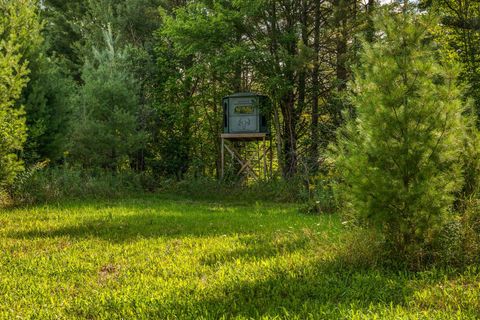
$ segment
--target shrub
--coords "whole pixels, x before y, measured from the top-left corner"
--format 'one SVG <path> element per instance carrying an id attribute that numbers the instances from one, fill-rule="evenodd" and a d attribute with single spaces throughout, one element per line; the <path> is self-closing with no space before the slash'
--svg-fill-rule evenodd
<path id="1" fill-rule="evenodd" d="M 465 199 L 469 200 L 476 195 L 480 194 L 480 134 L 476 126 L 476 117 L 472 116 L 468 125 L 465 137 L 464 136 L 461 152 L 461 157 L 462 171 L 464 178 L 464 183 L 459 195 L 458 196 L 459 199 Z M 469 204 L 469 201 L 464 202 Z"/>
<path id="2" fill-rule="evenodd" d="M 309 179 L 308 190 L 309 191 L 307 196 L 303 195 L 302 199 L 305 198 L 305 203 L 302 209 L 303 212 L 310 214 L 328 214 L 337 212 L 338 208 L 337 202 L 335 200 L 334 194 L 333 190 L 334 182 L 333 178 L 327 174 L 318 173 L 318 175 L 313 177 Z"/>

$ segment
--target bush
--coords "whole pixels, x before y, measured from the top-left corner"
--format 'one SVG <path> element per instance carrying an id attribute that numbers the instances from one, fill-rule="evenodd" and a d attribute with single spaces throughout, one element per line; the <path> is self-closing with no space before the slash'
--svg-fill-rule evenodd
<path id="1" fill-rule="evenodd" d="M 461 205 L 462 211 L 457 211 L 442 227 L 438 237 L 431 248 L 432 254 L 435 258 L 435 262 L 440 265 L 460 268 L 471 265 L 480 263 L 480 198 L 476 197 L 472 197 L 461 201 Z"/>
<path id="2" fill-rule="evenodd" d="M 457 198 L 461 199 L 464 198 L 468 199 L 465 204 L 469 203 L 470 198 L 475 197 L 476 194 L 480 194 L 480 134 L 476 126 L 476 117 L 472 116 L 468 125 L 465 136 L 463 140 L 463 144 L 461 152 L 461 157 L 462 171 L 464 178 L 464 182 L 463 187 Z M 459 209 L 462 210 L 461 206 Z"/>
<path id="3" fill-rule="evenodd" d="M 444 224 L 440 232 L 435 244 L 432 249 L 435 259 L 438 264 L 449 266 L 460 266 L 464 264 L 465 258 L 463 244 L 465 237 L 464 230 L 464 225 L 458 215 Z"/>
<path id="4" fill-rule="evenodd" d="M 461 217 L 462 229 L 462 242 L 463 262 L 470 264 L 476 264 L 480 263 L 480 195 L 476 196 L 466 200 L 464 205 L 465 209 Z"/>
<path id="5" fill-rule="evenodd" d="M 464 234 L 463 245 L 465 255 L 470 263 L 480 263 L 480 197 L 477 197 L 470 200 L 466 207 L 465 213 L 463 214 L 462 218 Z"/>

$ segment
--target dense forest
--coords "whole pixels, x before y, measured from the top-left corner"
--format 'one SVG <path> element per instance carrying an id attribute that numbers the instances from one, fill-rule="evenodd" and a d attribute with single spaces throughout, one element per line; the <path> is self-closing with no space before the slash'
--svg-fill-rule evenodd
<path id="1" fill-rule="evenodd" d="M 221 163 L 222 97 L 238 92 L 255 92 L 268 96 L 271 102 L 267 111 L 274 151 L 273 180 L 287 193 L 298 193 L 309 211 L 338 210 L 357 221 L 380 227 L 388 242 L 403 256 L 414 256 L 417 262 L 425 257 L 423 248 L 434 246 L 437 235 L 449 222 L 467 217 L 469 229 L 478 209 L 480 154 L 477 117 L 480 111 L 480 2 L 471 0 L 439 0 L 382 2 L 374 0 L 44 0 L 1 0 L 0 5 L 0 184 L 2 196 L 28 202 L 38 193 L 70 192 L 71 188 L 86 190 L 94 177 L 107 176 L 127 184 L 136 181 L 146 190 L 155 190 L 161 185 L 181 182 L 199 189 L 210 190 L 197 181 L 219 181 Z"/>
<path id="2" fill-rule="evenodd" d="M 2 128 L 2 186 L 11 182 L 16 172 L 48 159 L 50 166 L 68 165 L 85 169 L 102 169 L 114 172 L 130 170 L 178 178 L 219 175 L 219 135 L 222 130 L 221 97 L 232 93 L 249 91 L 263 93 L 271 98 L 271 129 L 278 156 L 278 176 L 288 179 L 298 174 L 314 174 L 324 166 L 327 146 L 335 139 L 335 131 L 344 121 L 344 111 L 349 109 L 348 91 L 353 69 L 360 61 L 359 54 L 363 41 L 374 42 L 378 34 L 373 22 L 373 14 L 381 5 L 376 1 L 337 0 L 235 1 L 100 0 L 96 1 L 2 1 L 2 123 L 13 124 Z M 478 111 L 480 103 L 479 68 L 480 6 L 476 1 L 454 0 L 438 0 L 421 3 L 419 12 L 433 12 L 439 16 L 438 25 L 429 30 L 438 43 L 439 59 L 459 62 L 461 66 L 460 81 L 468 87 L 464 99 L 472 99 Z"/>

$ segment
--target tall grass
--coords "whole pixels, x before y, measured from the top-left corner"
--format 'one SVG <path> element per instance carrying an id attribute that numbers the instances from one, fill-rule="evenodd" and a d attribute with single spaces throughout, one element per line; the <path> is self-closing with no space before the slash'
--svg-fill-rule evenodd
<path id="1" fill-rule="evenodd" d="M 46 203 L 63 199 L 114 198 L 131 194 L 152 191 L 154 187 L 150 177 L 146 175 L 132 172 L 123 172 L 115 173 L 101 170 L 93 171 L 87 171 L 71 169 L 55 168 L 33 168 L 19 176 L 14 184 L 9 190 L 9 194 L 14 204 L 23 204 Z"/>
<path id="2" fill-rule="evenodd" d="M 241 183 L 229 181 L 220 181 L 214 178 L 206 177 L 192 178 L 180 181 L 173 179 L 158 177 L 151 173 L 139 173 L 131 171 L 115 172 L 101 170 L 89 171 L 71 168 L 51 167 L 45 168 L 42 164 L 31 168 L 20 175 L 13 186 L 7 191 L 14 204 L 23 204 L 46 203 L 65 199 L 114 198 L 128 195 L 148 192 L 167 193 L 198 199 L 241 201 L 245 200 L 256 201 L 300 202 L 317 205 L 330 195 L 322 189 L 310 190 L 303 179 L 298 178 L 286 181 L 279 179 L 252 182 L 247 185 Z M 5 199 L 5 195 L 1 198 Z"/>

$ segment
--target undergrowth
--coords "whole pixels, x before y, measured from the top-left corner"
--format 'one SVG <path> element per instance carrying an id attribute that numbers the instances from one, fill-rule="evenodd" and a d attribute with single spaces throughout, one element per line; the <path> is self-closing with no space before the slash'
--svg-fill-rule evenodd
<path id="1" fill-rule="evenodd" d="M 179 181 L 175 179 L 159 178 L 148 172 L 141 173 L 130 171 L 115 172 L 100 170 L 89 171 L 80 169 L 56 167 L 46 167 L 42 165 L 36 165 L 18 176 L 14 184 L 0 196 L 3 204 L 20 205 L 54 202 L 71 199 L 90 199 L 115 198 L 144 193 L 162 193 L 175 194 L 195 199 L 242 201 L 246 200 L 257 201 L 300 202 L 307 203 L 307 209 L 311 203 L 321 203 L 317 200 L 317 194 L 311 195 L 311 191 L 308 192 L 302 179 L 293 179 L 286 181 L 279 179 L 264 181 L 251 182 L 247 184 L 234 181 L 220 181 L 214 178 L 190 178 Z"/>

